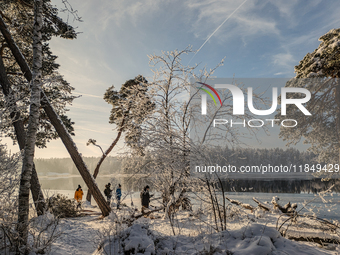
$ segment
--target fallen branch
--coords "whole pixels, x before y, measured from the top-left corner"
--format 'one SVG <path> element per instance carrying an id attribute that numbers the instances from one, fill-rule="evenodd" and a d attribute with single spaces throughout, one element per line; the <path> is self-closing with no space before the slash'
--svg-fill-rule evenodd
<path id="1" fill-rule="evenodd" d="M 266 211 L 271 211 L 271 208 L 265 205 L 260 201 L 258 200 L 254 197 L 253 196 L 253 200 L 259 205 L 257 206 Z"/>
<path id="2" fill-rule="evenodd" d="M 321 224 L 328 225 L 328 226 L 331 230 L 335 230 L 340 228 L 340 226 L 337 225 L 325 219 L 320 218 L 312 215 L 306 215 L 294 213 L 284 213 L 278 218 L 276 226 L 276 230 L 277 228 L 279 232 L 281 228 L 286 222 L 290 221 L 288 220 L 293 220 L 297 218 L 298 217 L 302 217 L 312 219 L 321 222 Z M 281 216 L 286 216 L 290 217 L 288 218 L 281 224 L 279 228 L 278 227 L 278 223 Z"/>
<path id="3" fill-rule="evenodd" d="M 333 237 L 335 238 L 327 238 L 315 237 L 311 237 L 305 236 L 307 237 L 299 236 L 301 237 L 291 236 L 286 234 L 285 237 L 285 238 L 296 241 L 301 241 L 312 242 L 317 243 L 323 246 L 326 243 L 330 243 L 334 244 L 335 243 L 339 244 L 340 242 L 339 238 Z"/>
<path id="4" fill-rule="evenodd" d="M 255 208 L 249 204 L 245 204 L 239 201 L 231 199 L 227 197 L 225 198 L 231 203 L 242 207 L 249 210 L 253 211 Z"/>
<path id="5" fill-rule="evenodd" d="M 275 206 L 273 207 L 278 209 L 283 213 L 293 213 L 295 212 L 297 208 L 297 204 L 296 203 L 292 204 L 291 205 L 289 201 L 286 205 L 282 206 L 277 202 L 280 199 L 277 197 L 273 197 L 272 201 L 270 202 Z"/>
<path id="6" fill-rule="evenodd" d="M 149 216 L 151 213 L 159 211 L 164 209 L 164 207 L 163 207 L 156 209 L 146 212 L 136 215 L 133 214 L 129 217 L 131 218 L 124 218 L 122 222 L 123 223 L 127 224 L 129 226 L 133 225 L 132 224 L 135 220 L 140 218 L 144 216 Z"/>
<path id="7" fill-rule="evenodd" d="M 135 219 L 141 218 L 141 217 L 150 215 L 151 213 L 159 211 L 164 209 L 164 207 L 163 207 L 156 209 L 146 212 L 140 214 L 135 216 L 134 215 L 130 216 L 133 217 Z"/>

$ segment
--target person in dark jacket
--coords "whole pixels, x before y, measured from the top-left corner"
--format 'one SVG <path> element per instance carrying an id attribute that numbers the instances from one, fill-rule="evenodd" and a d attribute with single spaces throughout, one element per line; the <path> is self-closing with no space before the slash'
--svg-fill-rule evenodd
<path id="1" fill-rule="evenodd" d="M 118 188 L 116 189 L 116 193 L 117 205 L 117 209 L 119 209 L 121 197 L 122 195 L 121 190 L 121 186 L 122 185 L 118 184 Z"/>
<path id="2" fill-rule="evenodd" d="M 146 208 L 149 208 L 150 198 L 154 195 L 150 195 L 149 190 L 149 186 L 147 185 L 143 190 L 140 195 L 142 208 L 142 212 L 143 214 Z"/>
<path id="3" fill-rule="evenodd" d="M 109 184 L 105 185 L 105 188 L 104 193 L 107 198 L 107 202 L 110 207 L 110 204 L 112 196 L 112 191 L 114 190 L 111 190 L 111 183 L 107 183 Z"/>

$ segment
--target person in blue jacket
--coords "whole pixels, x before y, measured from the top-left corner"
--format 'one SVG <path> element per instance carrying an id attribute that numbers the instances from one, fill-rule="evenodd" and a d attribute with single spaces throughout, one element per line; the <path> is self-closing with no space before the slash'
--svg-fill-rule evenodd
<path id="1" fill-rule="evenodd" d="M 121 197 L 122 195 L 121 190 L 121 186 L 122 185 L 118 184 L 118 188 L 116 189 L 116 193 L 117 205 L 117 209 L 119 209 Z"/>

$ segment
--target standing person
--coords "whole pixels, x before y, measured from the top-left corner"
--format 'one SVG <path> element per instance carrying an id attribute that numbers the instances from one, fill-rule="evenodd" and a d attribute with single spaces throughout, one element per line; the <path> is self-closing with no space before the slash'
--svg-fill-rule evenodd
<path id="1" fill-rule="evenodd" d="M 111 190 L 111 183 L 107 183 L 109 184 L 105 185 L 105 188 L 104 193 L 107 198 L 107 202 L 110 207 L 110 204 L 112 196 L 112 191 L 114 190 Z"/>
<path id="2" fill-rule="evenodd" d="M 121 186 L 122 185 L 118 184 L 118 188 L 116 189 L 116 193 L 117 205 L 117 209 L 119 209 L 121 197 L 122 195 L 121 190 Z"/>
<path id="3" fill-rule="evenodd" d="M 77 205 L 77 209 L 81 209 L 81 202 L 82 200 L 83 192 L 80 185 L 79 184 L 77 189 L 76 189 L 74 197 L 78 204 Z"/>
<path id="4" fill-rule="evenodd" d="M 147 185 L 140 194 L 142 209 L 142 213 L 144 213 L 145 209 L 148 208 L 149 208 L 150 198 L 154 195 L 150 195 L 149 190 L 149 186 Z"/>

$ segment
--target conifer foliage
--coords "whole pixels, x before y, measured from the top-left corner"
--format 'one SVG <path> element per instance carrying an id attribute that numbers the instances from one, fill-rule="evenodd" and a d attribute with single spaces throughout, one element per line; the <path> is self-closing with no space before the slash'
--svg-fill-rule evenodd
<path id="1" fill-rule="evenodd" d="M 340 29 L 332 29 L 324 35 L 319 38 L 321 42 L 318 48 L 311 53 L 306 54 L 306 55 L 295 68 L 296 77 L 287 82 L 286 87 L 302 87 L 308 89 L 311 93 L 311 100 L 304 105 L 312 115 L 306 117 L 298 108 L 293 105 L 288 105 L 287 110 L 287 116 L 282 116 L 278 113 L 276 117 L 280 119 L 294 119 L 298 121 L 298 125 L 294 128 L 281 128 L 280 136 L 290 144 L 294 144 L 303 139 L 304 143 L 310 144 L 309 150 L 319 155 L 319 161 L 329 163 L 339 163 L 340 155 L 340 85 L 339 81 L 340 75 Z M 296 98 L 303 95 L 294 95 Z"/>

